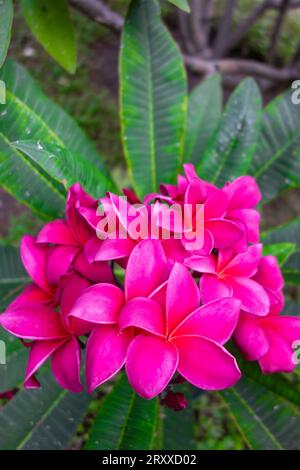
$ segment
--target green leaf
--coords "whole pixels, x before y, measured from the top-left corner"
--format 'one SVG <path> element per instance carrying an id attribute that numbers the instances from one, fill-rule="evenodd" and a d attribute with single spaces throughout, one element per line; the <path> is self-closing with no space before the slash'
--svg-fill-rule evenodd
<path id="1" fill-rule="evenodd" d="M 191 450 L 195 449 L 196 444 L 195 440 L 194 417 L 192 405 L 190 404 L 187 408 L 179 412 L 175 412 L 174 410 L 164 407 L 163 412 L 164 416 L 163 421 L 163 449 L 182 450 Z"/>
<path id="2" fill-rule="evenodd" d="M 46 98 L 30 76 L 22 67 L 8 60 L 0 73 L 0 78 L 6 82 L 7 88 L 7 104 L 1 108 L 0 131 L 2 135 L 0 142 L 0 182 L 9 192 L 31 208 L 43 218 L 50 218 L 59 217 L 64 210 L 65 201 L 64 196 L 57 187 L 55 181 L 48 176 L 12 146 L 11 142 L 19 140 L 34 140 L 57 145 L 68 149 L 72 152 L 80 154 L 82 158 L 97 166 L 103 175 L 110 181 L 99 156 L 91 143 L 73 120 L 60 108 L 50 100 Z"/>
<path id="3" fill-rule="evenodd" d="M 123 33 L 120 62 L 120 82 L 121 120 L 124 150 L 135 189 L 141 197 L 148 192 L 157 191 L 160 182 L 168 183 L 174 181 L 182 159 L 183 144 L 187 104 L 186 75 L 181 55 L 175 42 L 160 19 L 158 4 L 156 0 L 133 0 L 130 6 Z"/>
<path id="4" fill-rule="evenodd" d="M 112 189 L 112 186 L 106 177 L 92 164 L 88 161 L 83 159 L 79 154 L 72 152 L 65 148 L 51 144 L 38 143 L 30 141 L 20 141 L 14 146 L 22 152 L 60 184 L 65 179 L 65 185 L 68 189 L 74 183 L 79 181 L 85 189 L 93 196 L 97 198 L 104 195 L 108 191 Z"/>
<path id="5" fill-rule="evenodd" d="M 110 393 L 105 398 L 92 426 L 86 446 L 86 449 L 92 449 L 101 450 L 105 449 L 128 450 L 151 449 L 154 443 L 159 408 L 157 399 L 151 400 L 144 400 L 136 395 L 128 383 L 126 378 L 123 374 Z"/>
<path id="6" fill-rule="evenodd" d="M 42 218 L 52 218 L 59 217 L 63 214 L 65 205 L 65 198 L 53 185 L 51 179 L 47 179 L 44 175 L 37 171 L 35 167 L 28 162 L 26 158 L 6 139 L 4 135 L 0 132 L 0 185 L 20 201 L 28 206 Z"/>
<path id="7" fill-rule="evenodd" d="M 11 247 L 4 247 L 0 246 L 0 311 L 3 311 L 7 306 L 20 292 L 30 281 L 30 279 L 22 264 L 18 249 Z"/>
<path id="8" fill-rule="evenodd" d="M 22 12 L 29 27 L 36 38 L 50 55 L 63 67 L 70 73 L 74 73 L 76 69 L 76 44 L 75 31 L 69 13 L 68 0 L 21 0 L 21 4 Z"/>
<path id="9" fill-rule="evenodd" d="M 86 411 L 90 398 L 86 393 L 74 394 L 68 392 L 59 387 L 55 381 L 51 373 L 44 373 L 41 379 L 41 388 L 37 390 L 22 390 L 0 410 L 0 448 L 4 450 L 17 450 L 21 449 L 32 450 L 44 450 L 49 449 L 54 450 L 65 449 L 69 444 L 76 431 L 78 425 L 82 419 Z"/>
<path id="10" fill-rule="evenodd" d="M 293 243 L 300 246 L 300 217 L 297 217 L 286 223 L 278 226 L 273 227 L 262 233 L 262 239 L 265 244 L 269 244 L 278 243 L 284 242 Z"/>
<path id="11" fill-rule="evenodd" d="M 286 282 L 288 284 L 293 284 L 300 285 L 300 249 L 299 249 L 293 253 L 293 256 L 290 256 L 285 262 L 282 267 L 282 271 Z"/>
<path id="12" fill-rule="evenodd" d="M 299 388 L 296 393 L 295 385 L 282 380 L 275 376 L 268 376 L 266 380 L 260 371 L 256 378 L 245 377 L 235 386 L 220 393 L 228 405 L 237 426 L 244 437 L 250 448 L 259 450 L 288 449 L 299 449 L 299 427 L 300 423 L 299 404 Z M 257 377 L 261 378 L 260 383 L 257 382 Z"/>
<path id="13" fill-rule="evenodd" d="M 190 8 L 187 0 L 170 0 L 168 1 L 184 11 L 188 13 L 190 13 Z"/>
<path id="14" fill-rule="evenodd" d="M 261 115 L 261 97 L 260 92 L 254 80 L 248 77 L 242 81 L 230 97 L 227 104 L 218 128 L 209 143 L 203 157 L 198 166 L 198 171 L 201 176 L 216 184 L 220 185 L 225 184 L 227 180 L 231 180 L 239 175 L 246 174 L 250 164 L 256 147 Z"/>
<path id="15" fill-rule="evenodd" d="M 273 100 L 264 110 L 263 123 L 258 142 L 257 149 L 254 156 L 251 168 L 251 173 L 256 179 L 262 191 L 264 203 L 276 197 L 278 193 L 285 189 L 300 185 L 300 131 L 299 127 L 300 113 L 300 108 L 291 102 L 291 89 L 289 91 Z"/>
<path id="16" fill-rule="evenodd" d="M 300 218 L 298 217 L 286 223 L 270 229 L 262 233 L 262 241 L 266 244 L 274 244 L 270 246 L 287 246 L 292 244 L 294 245 L 294 249 L 289 256 L 285 258 L 281 264 L 281 268 L 286 282 L 288 284 L 300 284 Z"/>
<path id="17" fill-rule="evenodd" d="M 45 137 L 40 134 L 39 126 L 36 126 L 36 121 L 44 128 L 48 129 L 49 134 L 47 142 L 64 146 L 71 150 L 80 154 L 86 159 L 97 165 L 100 170 L 107 175 L 107 171 L 99 154 L 96 150 L 93 144 L 75 122 L 61 107 L 45 96 L 35 81 L 26 70 L 25 68 L 15 62 L 8 60 L 0 72 L 0 77 L 6 84 L 7 89 L 12 95 L 12 104 L 10 109 L 8 102 L 6 107 L 1 106 L 1 117 L 0 121 L 1 127 L 5 128 L 10 141 L 34 139 L 46 141 Z M 19 107 L 27 109 L 27 114 L 22 115 L 22 122 L 15 111 L 14 102 L 19 103 Z M 16 116 L 17 122 L 13 120 Z"/>
<path id="18" fill-rule="evenodd" d="M 292 243 L 278 243 L 276 244 L 268 245 L 264 245 L 263 251 L 263 255 L 265 256 L 270 255 L 276 256 L 281 267 L 296 250 L 296 244 Z"/>
<path id="19" fill-rule="evenodd" d="M 222 108 L 222 91 L 219 75 L 213 75 L 201 83 L 194 89 L 189 98 L 187 129 L 185 138 L 184 155 L 184 161 L 190 163 L 197 165 L 203 154 L 204 150 L 207 145 L 209 140 L 217 127 L 221 116 Z"/>
<path id="20" fill-rule="evenodd" d="M 24 268 L 20 256 L 18 248 L 8 247 L 0 247 L 0 286 L 7 286 L 10 288 L 12 288 L 19 284 L 29 282 L 29 277 Z"/>
<path id="21" fill-rule="evenodd" d="M 24 376 L 27 357 L 26 350 L 19 339 L 8 333 L 0 327 L 0 394 L 15 387 L 17 383 L 21 382 Z M 19 250 L 11 247 L 0 247 L 0 312 L 4 311 L 8 304 L 17 296 L 30 280 L 21 262 Z M 1 355 L 4 350 L 5 364 L 2 364 Z"/>
<path id="22" fill-rule="evenodd" d="M 300 316 L 300 303 L 298 302 L 293 301 L 289 301 L 285 303 L 284 308 L 282 313 L 283 315 Z"/>
<path id="23" fill-rule="evenodd" d="M 23 381 L 25 374 L 28 350 L 26 350 L 19 339 L 10 334 L 0 327 L 0 394 L 14 388 Z"/>
<path id="24" fill-rule="evenodd" d="M 0 4 L 0 16 L 1 20 L 0 25 L 0 68 L 1 68 L 5 60 L 7 53 L 10 41 L 11 34 L 11 30 L 13 18 L 13 4 L 12 0 L 3 0 Z"/>

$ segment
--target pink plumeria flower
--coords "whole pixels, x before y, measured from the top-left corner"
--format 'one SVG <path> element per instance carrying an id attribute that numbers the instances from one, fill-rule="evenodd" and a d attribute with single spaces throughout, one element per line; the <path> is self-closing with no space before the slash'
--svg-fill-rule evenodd
<path id="1" fill-rule="evenodd" d="M 242 236 L 242 232 L 238 224 L 231 220 L 225 220 L 225 216 L 228 208 L 229 198 L 226 192 L 200 179 L 196 174 L 192 165 L 185 165 L 185 172 L 187 176 L 179 178 L 177 191 L 172 185 L 162 186 L 162 189 L 166 195 L 161 196 L 160 194 L 149 195 L 147 201 L 154 198 L 160 199 L 170 204 L 179 203 L 183 206 L 184 211 L 190 210 L 189 219 L 190 219 L 186 226 L 180 227 L 183 233 L 182 240 L 183 247 L 187 250 L 191 251 L 195 254 L 208 255 L 215 248 L 221 249 L 233 246 L 239 241 Z M 190 232 L 197 234 L 198 227 L 197 220 L 199 216 L 199 207 L 203 206 L 204 214 L 203 225 L 199 228 L 204 232 L 203 237 L 203 246 L 199 249 L 195 250 L 192 246 L 190 237 L 184 236 L 185 233 Z M 175 227 L 173 231 L 179 231 L 179 227 Z M 161 225 L 166 229 L 171 228 Z"/>
<path id="2" fill-rule="evenodd" d="M 142 238 L 130 232 L 130 225 L 136 218 L 145 219 L 148 225 L 149 214 L 147 206 L 138 204 L 141 206 L 136 208 L 131 203 L 122 197 L 108 192 L 108 197 L 101 200 L 108 222 L 111 217 L 113 221 L 112 225 L 115 229 L 102 235 L 106 235 L 104 239 L 99 238 L 95 236 L 86 244 L 85 251 L 89 261 L 101 261 L 127 259 L 135 247 L 142 239 Z"/>
<path id="3" fill-rule="evenodd" d="M 90 285 L 89 281 L 76 274 L 71 274 L 66 281 L 61 296 L 61 313 L 57 312 L 50 307 L 24 298 L 22 303 L 11 305 L 0 317 L 0 325 L 6 330 L 23 341 L 31 341 L 27 345 L 30 349 L 29 359 L 25 376 L 24 384 L 25 388 L 38 388 L 40 385 L 35 375 L 40 367 L 51 357 L 52 372 L 61 387 L 74 392 L 79 392 L 83 389 L 80 380 L 81 355 L 80 346 L 76 336 L 88 333 L 91 328 L 86 322 L 70 319 L 68 313 L 78 295 Z"/>
<path id="4" fill-rule="evenodd" d="M 259 233 L 260 215 L 258 211 L 253 208 L 261 201 L 261 192 L 254 178 L 249 176 L 241 176 L 232 182 L 228 182 L 224 187 L 224 191 L 227 195 L 229 200 L 228 207 L 226 213 L 226 219 L 230 220 L 238 224 L 244 235 L 235 247 L 239 251 L 245 251 L 249 242 L 255 244 L 259 242 Z"/>
<path id="5" fill-rule="evenodd" d="M 42 246 L 36 243 L 36 239 L 30 235 L 26 235 L 21 239 L 20 251 L 22 262 L 33 283 L 26 287 L 22 293 L 14 300 L 10 307 L 15 306 L 30 302 L 34 303 L 36 302 L 45 304 L 51 306 L 55 305 L 57 301 L 56 296 L 57 286 L 50 283 L 47 275 L 48 265 L 48 258 L 50 250 L 49 246 Z"/>
<path id="6" fill-rule="evenodd" d="M 66 210 L 66 220 L 61 219 L 55 220 L 45 225 L 37 236 L 37 243 L 48 246 L 51 245 L 48 256 L 47 267 L 47 276 L 50 284 L 58 284 L 61 277 L 68 272 L 71 267 L 80 274 L 94 282 L 113 282 L 113 276 L 108 262 L 89 263 L 85 255 L 84 250 L 85 245 L 95 234 L 95 230 L 91 224 L 98 222 L 97 212 L 98 202 L 85 192 L 78 182 L 68 190 Z"/>
<path id="7" fill-rule="evenodd" d="M 270 309 L 270 299 L 265 289 L 258 281 L 253 278 L 257 272 L 261 258 L 262 248 L 262 244 L 257 244 L 249 247 L 247 251 L 237 254 L 231 250 L 220 250 L 218 256 L 202 257 L 193 256 L 185 260 L 185 264 L 192 269 L 203 274 L 200 280 L 200 286 L 202 301 L 206 303 L 218 298 L 227 297 L 235 297 L 241 301 L 241 308 L 247 312 L 261 316 L 267 315 Z"/>
<path id="8" fill-rule="evenodd" d="M 268 316 L 261 318 L 242 312 L 234 335 L 234 340 L 247 360 L 253 361 L 258 360 L 261 368 L 264 373 L 286 372 L 292 372 L 296 366 L 294 355 L 293 343 L 297 341 L 300 345 L 300 318 L 289 316 L 268 315 Z"/>
<path id="9" fill-rule="evenodd" d="M 200 307 L 200 298 L 198 286 L 186 267 L 177 262 L 172 269 L 167 283 L 165 304 L 158 303 L 154 298 L 137 297 L 126 303 L 120 313 L 119 324 L 123 332 L 133 328 L 140 332 L 130 343 L 128 348 L 125 367 L 130 384 L 139 395 L 146 399 L 150 399 L 161 393 L 169 383 L 176 371 L 188 381 L 197 387 L 207 390 L 220 390 L 234 385 L 240 379 L 240 372 L 234 357 L 222 345 L 229 340 L 237 324 L 241 302 L 235 299 L 221 299 Z"/>
<path id="10" fill-rule="evenodd" d="M 125 291 L 114 285 L 102 283 L 94 285 L 84 291 L 82 295 L 78 298 L 70 312 L 71 317 L 93 324 L 94 328 L 88 340 L 86 354 L 86 380 L 89 393 L 115 375 L 123 366 L 125 362 L 128 348 L 134 333 L 132 327 L 120 332 L 119 321 L 120 313 L 127 302 L 137 297 L 149 297 L 159 302 L 162 297 L 165 284 L 169 274 L 167 264 L 163 250 L 159 242 L 152 240 L 144 240 L 135 247 L 129 259 L 125 276 Z"/>
<path id="11" fill-rule="evenodd" d="M 270 307 L 269 314 L 277 314 L 281 312 L 284 306 L 284 296 L 282 291 L 284 284 L 284 279 L 279 266 L 278 261 L 276 257 L 271 255 L 261 257 L 256 274 L 253 276 L 253 280 L 257 282 L 263 286 L 269 298 L 270 303 Z"/>
<path id="12" fill-rule="evenodd" d="M 106 233 L 104 239 L 100 239 L 95 236 L 85 244 L 85 251 L 87 258 L 90 262 L 114 260 L 118 262 L 122 267 L 126 267 L 127 260 L 135 247 L 145 239 L 160 239 L 159 227 L 156 234 L 151 232 L 151 217 L 155 216 L 155 208 L 162 205 L 157 201 L 155 207 L 147 204 L 141 204 L 134 193 L 124 190 L 125 197 L 130 196 L 127 201 L 114 194 L 109 193 L 107 198 L 102 199 L 102 203 L 108 218 L 115 217 L 117 221 L 116 231 Z M 176 240 L 170 236 L 170 238 L 162 241 L 163 247 L 169 263 L 173 265 L 175 261 L 183 261 L 186 256 L 186 253 L 180 240 Z M 138 220 L 138 226 L 144 225 L 144 230 L 133 232 L 130 228 L 130 224 Z M 132 205 L 137 203 L 137 207 Z"/>

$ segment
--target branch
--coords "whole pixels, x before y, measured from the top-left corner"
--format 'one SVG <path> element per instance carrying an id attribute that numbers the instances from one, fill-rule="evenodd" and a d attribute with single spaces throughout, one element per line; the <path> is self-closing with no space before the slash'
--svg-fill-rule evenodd
<path id="1" fill-rule="evenodd" d="M 283 24 L 285 17 L 285 15 L 288 10 L 290 2 L 290 0 L 282 0 L 281 3 L 280 7 L 278 11 L 277 17 L 274 23 L 274 27 L 272 33 L 270 44 L 268 51 L 268 62 L 272 62 L 274 58 L 279 37 Z"/>
<path id="2" fill-rule="evenodd" d="M 113 11 L 99 0 L 70 0 L 71 5 L 82 13 L 86 15 L 96 22 L 106 26 L 111 29 L 117 32 L 121 31 L 124 25 L 124 21 L 123 17 L 116 12 Z"/>
<path id="3" fill-rule="evenodd" d="M 210 30 L 212 23 L 212 19 L 214 7 L 214 0 L 204 0 L 204 4 L 202 12 L 202 18 L 203 26 L 205 33 L 206 37 L 209 38 Z"/>
<path id="4" fill-rule="evenodd" d="M 282 0 L 269 0 L 269 8 L 274 9 L 281 9 L 282 2 L 280 1 Z M 298 0 L 291 0 L 289 5 L 289 9 L 295 9 L 300 8 L 300 1 Z"/>
<path id="5" fill-rule="evenodd" d="M 227 0 L 226 6 L 222 20 L 218 30 L 217 36 L 215 41 L 214 50 L 213 54 L 215 58 L 221 57 L 223 52 L 224 44 L 229 33 L 235 8 L 238 0 Z"/>
<path id="6" fill-rule="evenodd" d="M 252 60 L 234 59 L 206 60 L 196 57 L 188 56 L 184 56 L 185 63 L 188 68 L 195 73 L 203 75 L 210 75 L 219 72 L 224 74 L 239 75 L 250 75 L 271 80 L 274 82 L 286 82 L 295 79 L 299 77 L 300 70 L 295 67 L 288 67 L 281 69 Z"/>
<path id="7" fill-rule="evenodd" d="M 180 33 L 183 41 L 184 48 L 189 54 L 193 54 L 197 52 L 194 42 L 192 40 L 190 33 L 190 29 L 188 23 L 188 15 L 180 9 L 179 8 L 177 13 L 178 19 L 178 21 Z"/>
<path id="8" fill-rule="evenodd" d="M 225 55 L 238 43 L 242 40 L 254 24 L 270 9 L 281 10 L 282 6 L 281 0 L 264 0 L 263 2 L 257 5 L 249 15 L 245 19 L 241 21 L 238 27 L 229 38 L 227 42 L 226 41 L 223 50 L 223 55 Z M 300 8 L 300 0 L 290 0 L 287 10 Z"/>
<path id="9" fill-rule="evenodd" d="M 225 44 L 223 49 L 223 53 L 226 54 L 244 37 L 254 24 L 270 7 L 270 0 L 265 0 L 254 8 L 252 12 L 243 20 L 241 22 L 239 26 L 233 33 Z"/>
<path id="10" fill-rule="evenodd" d="M 190 26 L 193 39 L 197 48 L 197 51 L 202 52 L 206 46 L 207 40 L 203 26 L 202 20 L 203 0 L 191 0 L 190 3 L 191 13 L 189 18 L 190 22 Z"/>

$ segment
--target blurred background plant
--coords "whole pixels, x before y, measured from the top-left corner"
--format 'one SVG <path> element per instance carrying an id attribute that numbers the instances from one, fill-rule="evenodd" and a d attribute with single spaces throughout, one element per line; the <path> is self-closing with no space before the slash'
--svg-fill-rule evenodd
<path id="1" fill-rule="evenodd" d="M 59 58 L 58 62 L 53 59 L 56 54 L 48 39 L 39 36 L 39 31 L 32 27 L 29 13 L 31 4 L 38 3 L 42 8 L 49 6 L 49 0 L 24 1 L 15 2 L 14 20 L 9 55 L 25 66 L 36 79 L 47 96 L 51 97 L 76 120 L 92 140 L 112 172 L 115 181 L 124 187 L 129 183 L 120 137 L 120 127 L 118 115 L 118 59 L 121 31 L 129 0 L 71 0 L 69 12 L 74 35 L 72 58 L 71 63 L 64 63 L 64 58 Z M 218 71 L 222 73 L 224 96 L 246 75 L 254 75 L 263 93 L 265 103 L 290 85 L 292 80 L 300 78 L 300 1 L 293 0 L 189 0 L 190 14 L 186 12 L 188 2 L 181 0 L 171 2 L 161 1 L 164 19 L 184 54 L 190 90 L 204 78 Z M 197 449 L 244 449 L 248 447 L 245 440 L 238 431 L 235 422 L 222 399 L 217 395 L 202 394 L 195 403 Z M 36 233 L 40 223 L 31 212 L 1 189 L 0 194 L 0 245 L 18 245 L 20 239 L 24 233 Z M 280 198 L 264 207 L 266 227 L 285 222 L 291 218 L 300 215 L 299 190 L 293 189 L 282 194 Z M 87 431 L 99 409 L 99 401 L 93 400 L 70 448 L 79 448 L 84 444 Z M 298 295 L 295 287 L 289 289 L 290 298 L 296 299 Z M 172 3 L 181 5 L 185 10 L 177 9 Z"/>

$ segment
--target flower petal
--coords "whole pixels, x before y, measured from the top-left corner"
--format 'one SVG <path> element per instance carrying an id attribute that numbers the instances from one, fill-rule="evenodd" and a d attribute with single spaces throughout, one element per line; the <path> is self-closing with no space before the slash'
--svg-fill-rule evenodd
<path id="1" fill-rule="evenodd" d="M 135 242 L 129 238 L 123 239 L 118 238 L 114 239 L 107 238 L 104 240 L 100 240 L 97 238 L 92 238 L 86 245 L 85 249 L 87 257 L 90 262 L 95 261 L 109 261 L 126 257 L 128 257 L 136 246 Z"/>
<path id="2" fill-rule="evenodd" d="M 233 222 L 228 220 L 216 219 L 205 220 L 205 227 L 211 234 L 213 238 L 214 242 L 214 248 L 220 249 L 232 246 L 242 237 L 242 232 L 238 225 Z"/>
<path id="3" fill-rule="evenodd" d="M 127 303 L 121 311 L 119 319 L 119 325 L 121 329 L 132 327 L 140 328 L 151 333 L 159 335 L 164 335 L 165 331 L 165 321 L 162 307 L 156 302 L 147 298 L 136 298 Z"/>
<path id="4" fill-rule="evenodd" d="M 86 358 L 86 377 L 88 392 L 90 393 L 104 382 L 108 380 L 118 372 L 123 367 L 126 357 L 128 346 L 132 338 L 131 330 L 120 332 L 116 326 L 99 326 L 91 334 L 87 343 Z"/>
<path id="5" fill-rule="evenodd" d="M 233 257 L 229 263 L 223 268 L 223 273 L 227 276 L 231 276 L 252 277 L 257 271 L 259 263 L 261 258 L 262 250 L 262 244 L 258 244 L 250 246 L 246 252 L 240 253 Z"/>
<path id="6" fill-rule="evenodd" d="M 240 303 L 237 299 L 229 298 L 222 298 L 208 303 L 194 311 L 173 333 L 174 336 L 191 335 L 199 335 L 213 340 L 221 344 L 225 343 L 230 339 L 239 319 Z"/>
<path id="7" fill-rule="evenodd" d="M 269 255 L 261 258 L 258 268 L 257 272 L 253 279 L 265 287 L 271 290 L 280 290 L 284 284 L 284 280 L 276 256 Z"/>
<path id="8" fill-rule="evenodd" d="M 80 347 L 76 337 L 72 337 L 56 350 L 53 355 L 51 364 L 53 373 L 57 381 L 61 387 L 75 393 L 81 392 L 83 388 L 80 379 L 81 355 Z"/>
<path id="9" fill-rule="evenodd" d="M 205 202 L 206 196 L 206 190 L 205 186 L 202 182 L 199 177 L 195 177 L 191 179 L 189 184 L 185 193 L 184 203 L 187 205 L 191 205 L 195 206 L 197 204 L 202 204 Z"/>
<path id="10" fill-rule="evenodd" d="M 98 324 L 113 324 L 118 321 L 118 317 L 124 303 L 124 295 L 121 289 L 115 285 L 102 283 L 94 285 L 86 289 L 80 296 L 75 303 L 70 312 L 73 317 L 79 318 L 88 322 Z"/>
<path id="11" fill-rule="evenodd" d="M 166 296 L 168 281 L 166 281 L 158 287 L 150 294 L 149 295 L 149 299 L 155 300 L 156 302 L 164 308 L 165 308 L 166 302 Z"/>
<path id="12" fill-rule="evenodd" d="M 129 258 L 126 271 L 125 280 L 125 295 L 127 300 L 130 300 L 136 297 L 146 297 L 164 282 L 168 277 L 168 271 L 166 258 L 161 243 L 157 240 L 152 240 L 144 240 L 137 245 L 132 252 Z"/>
<path id="13" fill-rule="evenodd" d="M 200 280 L 200 294 L 202 302 L 206 304 L 207 303 L 219 298 L 232 297 L 232 289 L 228 283 L 214 275 L 210 274 L 203 274 Z"/>
<path id="14" fill-rule="evenodd" d="M 200 305 L 200 293 L 197 285 L 191 274 L 186 267 L 178 263 L 175 263 L 170 275 L 167 287 L 166 310 L 167 332 L 170 333 L 175 328 L 191 313 Z"/>
<path id="15" fill-rule="evenodd" d="M 259 229 L 261 217 L 259 211 L 252 209 L 243 209 L 237 210 L 230 210 L 227 214 L 227 218 L 237 223 L 241 222 L 244 226 L 246 230 L 247 241 L 253 243 L 258 243 L 259 239 Z"/>
<path id="16" fill-rule="evenodd" d="M 213 341 L 199 336 L 183 336 L 172 339 L 172 342 L 176 345 L 179 354 L 178 371 L 184 378 L 195 386 L 205 390 L 221 390 L 233 386 L 239 379 L 241 375 L 235 359 L 224 347 Z"/>
<path id="17" fill-rule="evenodd" d="M 48 282 L 46 274 L 46 267 L 48 251 L 49 251 L 48 247 L 42 246 L 37 244 L 35 238 L 29 235 L 25 235 L 22 239 L 20 249 L 21 256 L 23 264 L 25 268 L 29 275 L 39 287 L 47 292 L 52 292 Z"/>
<path id="18" fill-rule="evenodd" d="M 53 285 L 57 285 L 63 275 L 67 273 L 77 253 L 80 248 L 77 246 L 69 246 L 57 246 L 50 248 L 47 260 L 47 278 L 49 283 Z"/>
<path id="19" fill-rule="evenodd" d="M 220 189 L 216 189 L 213 193 L 207 200 L 204 207 L 204 212 L 205 220 L 208 221 L 208 219 L 218 219 L 222 218 L 225 214 L 228 207 L 228 196 L 224 191 Z"/>
<path id="20" fill-rule="evenodd" d="M 268 316 L 268 317 L 261 319 L 261 324 L 269 331 L 271 330 L 282 337 L 291 344 L 296 341 L 300 341 L 300 318 L 291 316 Z"/>
<path id="21" fill-rule="evenodd" d="M 193 234 L 193 237 L 188 237 L 187 234 L 183 234 L 182 239 L 182 244 L 187 252 L 191 252 L 193 255 L 202 256 L 208 256 L 212 252 L 214 245 L 214 241 L 212 235 L 208 230 L 204 229 L 203 236 L 203 241 L 201 239 L 201 235 Z M 197 248 L 197 246 L 201 245 L 201 240 L 203 244 L 201 248 Z"/>
<path id="22" fill-rule="evenodd" d="M 103 262 L 99 261 L 89 263 L 84 252 L 85 251 L 81 251 L 76 257 L 74 261 L 73 269 L 81 275 L 89 280 L 93 282 L 100 283 L 100 282 L 107 283 L 114 283 L 114 279 L 112 271 L 108 262 L 104 261 Z"/>
<path id="23" fill-rule="evenodd" d="M 268 335 L 270 340 L 270 346 L 268 352 L 264 356 L 259 359 L 259 364 L 264 374 L 265 373 L 288 373 L 293 371 L 296 366 L 296 362 L 294 356 L 294 352 L 289 342 L 279 335 L 273 332 L 268 331 Z"/>
<path id="24" fill-rule="evenodd" d="M 68 224 L 72 232 L 78 243 L 82 245 L 87 242 L 87 240 L 93 236 L 94 231 L 86 221 L 84 217 L 80 214 L 79 209 L 82 207 L 88 207 L 95 208 L 95 212 L 97 209 L 97 202 L 88 194 L 84 191 L 82 187 L 79 183 L 75 183 L 74 185 L 69 188 L 67 197 L 66 210 L 66 216 Z"/>
<path id="25" fill-rule="evenodd" d="M 262 286 L 255 281 L 251 279 L 244 278 L 240 277 L 230 278 L 229 277 L 228 282 L 232 288 L 233 292 L 233 296 L 241 301 L 241 308 L 247 312 L 260 316 L 264 316 L 268 314 L 270 307 L 270 301 L 268 296 L 266 292 Z"/>
<path id="26" fill-rule="evenodd" d="M 258 321 L 257 317 L 242 312 L 239 320 L 238 324 L 234 333 L 234 340 L 237 345 L 241 351 L 246 360 L 252 361 L 258 359 L 266 354 L 270 346 L 270 341 L 268 335 L 265 330 L 260 324 L 260 321 Z"/>
<path id="27" fill-rule="evenodd" d="M 45 341 L 36 341 L 31 344 L 30 349 L 29 358 L 25 375 L 24 384 L 24 388 L 39 388 L 40 386 L 39 381 L 35 378 L 35 374 L 37 371 L 46 361 L 66 340 L 64 338 L 63 340 Z"/>
<path id="28" fill-rule="evenodd" d="M 261 198 L 260 190 L 254 178 L 249 176 L 241 176 L 233 181 L 232 183 L 228 183 L 225 189 L 228 193 L 230 198 L 230 204 L 229 206 L 230 210 L 244 208 L 250 209 L 258 204 Z"/>
<path id="29" fill-rule="evenodd" d="M 39 243 L 55 244 L 62 245 L 77 245 L 78 243 L 68 225 L 66 221 L 62 219 L 57 219 L 43 226 L 37 237 L 36 242 Z"/>
<path id="30" fill-rule="evenodd" d="M 66 336 L 66 332 L 64 328 L 59 314 L 49 307 L 39 304 L 28 304 L 21 307 L 15 308 L 7 311 L 0 315 L 0 325 L 12 334 L 23 339 L 40 340 L 49 340 L 62 338 Z"/>
<path id="31" fill-rule="evenodd" d="M 183 262 L 187 255 L 187 253 L 182 244 L 181 240 L 179 239 L 169 238 L 171 239 L 163 240 L 161 241 L 168 263 L 173 265 L 176 261 L 177 262 L 183 263 Z"/>
<path id="32" fill-rule="evenodd" d="M 10 303 L 7 309 L 8 310 L 19 307 L 22 307 L 27 304 L 38 303 L 44 304 L 46 305 L 52 303 L 53 297 L 49 294 L 36 285 L 34 284 L 30 284 Z"/>
<path id="33" fill-rule="evenodd" d="M 208 273 L 212 274 L 216 273 L 216 258 L 214 255 L 204 256 L 197 256 L 196 255 L 185 258 L 184 263 L 187 267 L 197 272 L 204 273 Z"/>
<path id="34" fill-rule="evenodd" d="M 62 318 L 64 322 L 66 329 L 70 332 L 79 336 L 90 332 L 93 326 L 87 322 L 75 317 L 69 315 L 72 308 L 76 301 L 80 296 L 91 284 L 88 280 L 82 277 L 75 273 L 72 273 L 64 278 L 63 282 L 61 287 L 62 289 L 60 300 L 60 306 Z"/>
<path id="35" fill-rule="evenodd" d="M 176 370 L 178 361 L 178 354 L 175 346 L 169 342 L 161 339 L 152 335 L 145 334 L 141 334 L 132 341 L 128 349 L 126 364 L 126 371 L 128 378 L 130 384 L 139 395 L 147 399 L 151 399 L 161 393 L 168 384 Z"/>

